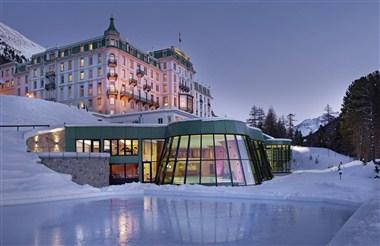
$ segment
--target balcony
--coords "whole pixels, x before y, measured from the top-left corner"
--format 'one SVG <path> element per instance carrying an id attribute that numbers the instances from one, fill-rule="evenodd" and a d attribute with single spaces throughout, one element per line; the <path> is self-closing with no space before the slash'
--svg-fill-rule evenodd
<path id="1" fill-rule="evenodd" d="M 49 82 L 45 84 L 45 90 L 50 91 L 51 90 L 55 90 L 56 89 L 56 85 L 55 82 Z"/>
<path id="2" fill-rule="evenodd" d="M 110 81 L 116 81 L 118 77 L 118 74 L 116 73 L 107 73 L 107 79 Z"/>
<path id="3" fill-rule="evenodd" d="M 187 92 L 185 93 L 190 92 L 190 88 L 185 84 L 181 83 L 179 86 L 179 89 L 183 92 Z"/>
<path id="4" fill-rule="evenodd" d="M 55 78 L 55 71 L 49 71 L 45 73 L 45 77 L 49 79 L 50 81 L 51 78 Z"/>
<path id="5" fill-rule="evenodd" d="M 108 66 L 111 67 L 116 67 L 117 65 L 117 60 L 115 59 L 108 59 Z"/>
<path id="6" fill-rule="evenodd" d="M 108 89 L 107 92 L 107 96 L 117 96 L 118 94 L 118 90 L 116 89 Z"/>
<path id="7" fill-rule="evenodd" d="M 137 87 L 137 80 L 133 78 L 130 78 L 129 81 L 129 85 L 131 85 L 135 87 L 136 85 Z"/>
<path id="8" fill-rule="evenodd" d="M 131 94 L 131 93 L 126 90 L 121 90 L 120 93 L 120 97 L 121 99 L 125 97 L 130 98 Z"/>
<path id="9" fill-rule="evenodd" d="M 143 90 L 148 93 L 149 92 L 151 91 L 152 87 L 149 85 L 145 84 L 143 87 Z"/>
<path id="10" fill-rule="evenodd" d="M 143 70 L 139 69 L 136 71 L 136 74 L 138 78 L 142 78 L 145 74 L 145 72 Z"/>

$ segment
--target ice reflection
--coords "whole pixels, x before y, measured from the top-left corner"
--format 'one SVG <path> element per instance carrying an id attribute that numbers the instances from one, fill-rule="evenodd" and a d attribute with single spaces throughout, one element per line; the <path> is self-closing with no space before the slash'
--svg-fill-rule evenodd
<path id="1" fill-rule="evenodd" d="M 320 244 L 326 244 L 352 213 L 355 208 L 320 204 L 292 202 L 283 203 L 279 202 L 264 202 L 241 200 L 226 200 L 167 198 L 151 197 L 147 196 L 142 198 L 133 198 L 125 200 L 111 199 L 96 201 L 71 201 L 17 206 L 1 207 L 2 212 L 6 226 L 2 226 L 1 230 L 5 244 L 46 245 L 137 245 L 160 244 L 168 245 L 189 244 Z"/>

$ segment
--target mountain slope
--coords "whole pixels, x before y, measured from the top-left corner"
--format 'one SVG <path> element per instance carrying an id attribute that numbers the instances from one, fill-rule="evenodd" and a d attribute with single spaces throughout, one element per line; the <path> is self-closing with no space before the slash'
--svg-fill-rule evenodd
<path id="1" fill-rule="evenodd" d="M 0 55 L 6 55 L 9 59 L 13 52 L 15 57 L 16 55 L 20 57 L 24 56 L 27 60 L 34 54 L 41 52 L 45 50 L 45 48 L 32 41 L 17 31 L 8 26 L 1 22 L 0 23 Z"/>

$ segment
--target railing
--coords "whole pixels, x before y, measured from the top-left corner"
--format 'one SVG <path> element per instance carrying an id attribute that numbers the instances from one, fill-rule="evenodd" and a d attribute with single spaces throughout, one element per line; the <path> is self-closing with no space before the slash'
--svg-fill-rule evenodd
<path id="1" fill-rule="evenodd" d="M 190 90 L 190 88 L 186 85 L 181 83 L 179 86 L 179 89 L 184 92 L 189 92 Z"/>
<path id="2" fill-rule="evenodd" d="M 47 91 L 51 90 L 55 90 L 56 89 L 56 85 L 55 82 L 48 82 L 50 83 L 46 83 L 45 86 L 45 90 L 49 90 Z"/>
<path id="3" fill-rule="evenodd" d="M 143 87 L 143 90 L 147 92 L 150 92 L 152 88 L 150 85 L 145 84 Z"/>
<path id="4" fill-rule="evenodd" d="M 4 125 L 0 125 L 0 128 L 17 128 L 17 131 L 19 131 L 19 128 L 28 127 L 28 128 L 32 127 L 34 129 L 37 127 L 50 127 L 50 125 L 38 124 L 18 124 L 20 125 L 12 124 L 8 124 Z"/>
<path id="5" fill-rule="evenodd" d="M 55 71 L 49 71 L 45 73 L 45 76 L 46 78 L 55 77 Z"/>
<path id="6" fill-rule="evenodd" d="M 107 73 L 107 79 L 111 81 L 116 81 L 118 77 L 118 74 L 116 73 Z"/>
<path id="7" fill-rule="evenodd" d="M 117 65 L 117 60 L 115 59 L 108 59 L 108 66 L 111 67 L 116 67 Z"/>
<path id="8" fill-rule="evenodd" d="M 133 78 L 130 78 L 129 81 L 129 85 L 137 86 L 137 80 Z"/>
<path id="9" fill-rule="evenodd" d="M 140 78 L 142 78 L 145 74 L 146 73 L 142 70 L 140 69 L 136 71 L 136 75 Z"/>
<path id="10" fill-rule="evenodd" d="M 108 97 L 110 95 L 116 95 L 117 96 L 118 94 L 118 90 L 116 89 L 108 89 L 107 92 Z"/>

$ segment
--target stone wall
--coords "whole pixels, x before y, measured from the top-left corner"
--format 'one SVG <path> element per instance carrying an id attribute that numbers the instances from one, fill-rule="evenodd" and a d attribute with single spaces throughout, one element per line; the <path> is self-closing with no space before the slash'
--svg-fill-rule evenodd
<path id="1" fill-rule="evenodd" d="M 109 153 L 65 153 L 40 153 L 39 155 L 42 164 L 55 171 L 61 173 L 68 174 L 72 175 L 72 180 L 76 183 L 81 185 L 86 184 L 96 187 L 101 187 L 108 186 L 109 184 L 110 167 L 109 164 Z"/>

